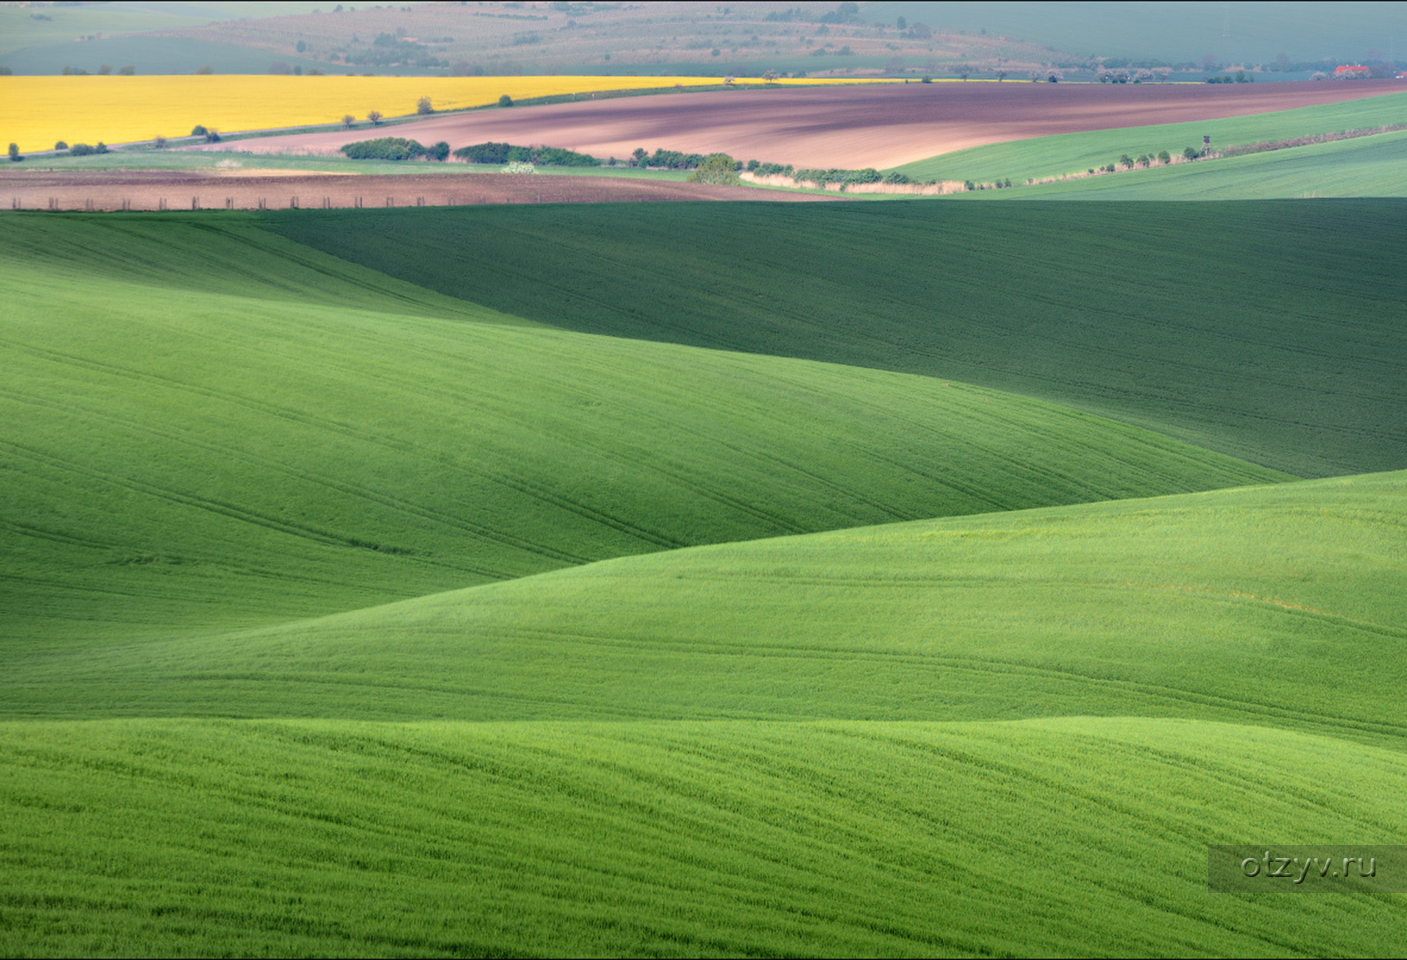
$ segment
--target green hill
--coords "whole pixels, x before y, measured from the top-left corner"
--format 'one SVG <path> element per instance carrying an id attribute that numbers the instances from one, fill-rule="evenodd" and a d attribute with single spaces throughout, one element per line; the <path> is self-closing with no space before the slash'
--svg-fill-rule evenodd
<path id="1" fill-rule="evenodd" d="M 1346 102 L 1242 116 L 1183 123 L 1143 126 L 1039 137 L 971 148 L 911 163 L 897 169 L 917 179 L 948 179 L 987 182 L 1009 178 L 1014 182 L 1073 174 L 1119 162 L 1121 156 L 1157 155 L 1161 150 L 1180 157 L 1186 147 L 1202 148 L 1202 136 L 1209 136 L 1215 149 L 1407 123 L 1407 93 L 1390 93 Z"/>
<path id="2" fill-rule="evenodd" d="M 786 953 L 1322 955 L 1330 927 L 1334 953 L 1370 955 L 1407 934 L 1407 911 L 1395 895 L 1308 890 L 1208 892 L 1207 844 L 1405 843 L 1397 802 L 1407 784 L 1402 703 L 1404 584 L 1401 529 L 1407 474 L 1395 474 L 894 525 L 627 558 L 271 630 L 10 661 L 4 712 L 69 718 L 1 722 L 0 946 L 7 952 L 772 954 Z M 124 713 L 189 719 L 93 719 Z"/>
<path id="3" fill-rule="evenodd" d="M 1398 801 L 1407 784 L 1405 472 L 1291 483 L 1282 474 L 1066 406 L 920 373 L 1058 368 L 1081 389 L 1105 379 L 1174 426 L 1280 418 L 1322 458 L 1393 445 L 1396 206 L 1227 204 L 1228 238 L 1168 215 L 1195 204 L 841 205 L 810 221 L 786 207 L 487 211 L 272 218 L 222 214 L 9 216 L 0 239 L 0 611 L 0 952 L 15 955 L 1029 954 L 1370 955 L 1407 936 L 1404 902 L 1381 890 L 1208 890 L 1208 844 L 1405 843 Z M 1186 403 L 1217 376 L 1233 377 L 1206 405 Z M 1178 296 L 1222 308 L 1192 323 Z M 1407 879 L 1407 865 L 1386 860 L 1384 882 Z M 1051 255 L 1012 259 L 1016 244 Z"/>
<path id="4" fill-rule="evenodd" d="M 930 378 L 583 335 L 541 328 L 386 278 L 252 227 L 244 217 L 219 215 L 62 217 L 11 216 L 0 242 L 0 278 L 8 307 L 0 324 L 0 418 L 8 425 L 0 444 L 0 604 L 6 611 L 0 635 L 15 644 L 281 622 L 632 553 L 889 521 L 1273 481 L 1280 475 L 1084 413 Z"/>
<path id="5" fill-rule="evenodd" d="M 1280 725 L 1362 739 L 1397 739 L 1407 733 L 1407 703 L 1375 694 L 1407 681 L 1407 572 L 1401 550 L 1407 472 L 879 526 L 633 557 L 260 630 L 158 639 L 111 648 L 15 649 L 0 708 L 9 716 L 301 716 L 401 720 L 732 719 L 948 721 L 1091 715 L 1177 716 Z"/>
<path id="6" fill-rule="evenodd" d="M 1394 255 L 1407 229 L 1401 201 L 1303 203 L 982 205 L 898 201 L 884 204 L 701 204 L 508 207 L 275 214 L 262 221 L 285 236 L 434 290 L 540 322 L 592 333 L 820 360 L 961 379 L 1107 415 L 1297 475 L 1318 476 L 1407 467 L 1407 381 L 1397 373 L 1407 361 L 1407 332 L 1394 319 L 1407 287 Z"/>

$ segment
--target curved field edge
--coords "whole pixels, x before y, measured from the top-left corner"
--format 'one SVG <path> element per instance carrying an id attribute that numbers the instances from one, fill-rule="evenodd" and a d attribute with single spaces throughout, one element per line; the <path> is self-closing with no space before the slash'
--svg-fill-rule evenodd
<path id="1" fill-rule="evenodd" d="M 19 645 L 283 621 L 640 552 L 897 520 L 1272 481 L 1285 476 L 1137 429 L 1045 403 L 929 378 L 531 328 L 501 314 L 448 300 L 230 220 L 18 217 L 0 241 L 0 280 L 8 307 L 0 326 L 0 416 L 8 425 L 0 445 L 3 638 Z"/>
<path id="2" fill-rule="evenodd" d="M 1401 171 L 1407 162 L 1407 132 L 1395 132 L 1343 141 L 1315 144 L 1194 163 L 1132 170 L 1113 174 L 1024 187 L 1020 191 L 986 190 L 958 195 L 962 200 L 1058 199 L 1102 201 L 1137 200 L 1194 201 L 1348 198 L 1353 197 L 1405 197 L 1407 190 Z"/>
<path id="3" fill-rule="evenodd" d="M 1392 693 L 1407 681 L 1407 566 L 1402 547 L 1407 474 L 1399 473 L 853 529 L 632 557 L 268 629 L 59 650 L 39 644 L 12 654 L 0 708 L 9 717 L 213 716 L 505 720 L 604 719 L 968 720 L 1070 715 L 1137 715 L 1223 719 L 1325 732 L 1362 741 L 1398 743 L 1407 732 L 1407 706 Z"/>
<path id="4" fill-rule="evenodd" d="M 357 954 L 898 955 L 1320 955 L 1331 929 L 1334 952 L 1370 955 L 1405 935 L 1403 901 L 1380 894 L 1208 892 L 1208 843 L 1407 842 L 1394 799 L 1407 790 L 1407 760 L 1401 752 L 1283 731 L 1201 722 L 1082 718 L 1009 724 L 749 723 L 375 725 L 337 722 L 117 722 L 0 724 L 0 804 L 6 822 L 0 852 L 0 948 L 9 953 Z"/>
<path id="5" fill-rule="evenodd" d="M 1407 278 L 1393 255 L 1407 230 L 1402 201 L 1247 202 L 1218 204 L 941 204 L 918 200 L 867 204 L 640 204 L 278 213 L 261 220 L 269 229 L 340 257 L 452 296 L 551 325 L 589 332 L 950 377 L 1084 409 L 1303 477 L 1407 468 L 1406 328 L 1394 320 L 1407 295 Z"/>
<path id="6" fill-rule="evenodd" d="M 1063 176 L 1118 162 L 1123 154 L 1156 156 L 1162 149 L 1177 157 L 1189 146 L 1201 150 L 1204 136 L 1210 137 L 1214 149 L 1407 122 L 1407 93 L 1389 93 L 1350 101 L 1211 120 L 1123 128 L 1031 138 L 956 151 L 894 168 L 916 179 L 991 181 L 1008 178 L 1019 184 L 1027 179 Z"/>
<path id="7" fill-rule="evenodd" d="M 56 141 L 117 144 L 188 136 L 197 124 L 226 133 L 341 123 L 346 114 L 364 122 L 370 110 L 389 117 L 416 116 L 418 99 L 428 97 L 436 111 L 463 110 L 495 104 L 505 95 L 514 100 L 632 89 L 660 89 L 673 93 L 675 88 L 720 85 L 723 78 L 637 76 L 390 77 L 243 75 L 71 76 L 0 76 L 0 125 L 23 152 L 51 150 Z M 806 79 L 782 84 L 888 83 L 893 81 Z"/>

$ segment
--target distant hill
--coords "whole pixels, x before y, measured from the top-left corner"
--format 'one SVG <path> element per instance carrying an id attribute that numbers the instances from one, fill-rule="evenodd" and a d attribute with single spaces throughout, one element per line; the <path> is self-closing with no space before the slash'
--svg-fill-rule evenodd
<path id="1" fill-rule="evenodd" d="M 1329 58 L 1351 63 L 1407 55 L 1407 5 L 1391 2 L 1219 2 L 1192 0 L 1185 2 L 945 2 L 921 1 L 863 3 L 859 16 L 868 23 L 893 24 L 901 16 L 939 30 L 1020 38 L 1078 55 L 1202 64 L 1206 57 L 1216 64 L 1273 63 L 1282 52 L 1289 61 L 1315 61 Z"/>

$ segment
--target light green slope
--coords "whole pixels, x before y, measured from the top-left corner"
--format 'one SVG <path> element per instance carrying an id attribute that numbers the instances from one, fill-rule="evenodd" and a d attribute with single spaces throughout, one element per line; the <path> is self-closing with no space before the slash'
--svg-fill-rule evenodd
<path id="1" fill-rule="evenodd" d="M 223 217 L 10 217 L 0 244 L 0 360 L 6 372 L 0 392 L 0 599 L 0 638 L 20 644 L 284 621 L 627 554 L 888 521 L 1276 480 L 1281 475 L 1069 409 L 919 377 L 534 329 L 516 320 L 400 283 Z"/>
<path id="2" fill-rule="evenodd" d="M 1188 123 L 1165 124 L 1040 137 L 967 149 L 923 160 L 895 168 L 917 179 L 950 179 L 988 182 L 1008 178 L 1019 184 L 1027 179 L 1066 175 L 1118 162 L 1122 155 L 1157 154 L 1162 149 L 1179 156 L 1186 147 L 1201 148 L 1204 134 L 1215 148 L 1387 125 L 1407 123 L 1407 92 L 1373 96 L 1347 102 Z"/>
<path id="3" fill-rule="evenodd" d="M 1405 843 L 1399 800 L 1407 789 L 1407 754 L 1280 730 L 1181 721 L 1073 719 L 1009 724 L 749 723 L 383 725 L 307 722 L 0 723 L 0 952 L 18 954 L 539 955 L 1383 955 L 1407 936 L 1407 911 L 1399 894 L 1336 895 L 1322 888 L 1212 894 L 1207 887 L 1208 843 Z"/>
<path id="4" fill-rule="evenodd" d="M 1395 742 L 1407 733 L 1407 704 L 1395 694 L 1407 681 L 1407 472 L 1182 496 L 890 525 L 628 558 L 269 629 L 73 651 L 15 651 L 0 708 L 8 716 L 318 716 L 331 718 L 512 720 L 686 718 L 912 720 L 1003 719 L 1079 714 L 1220 718 Z"/>
<path id="5" fill-rule="evenodd" d="M 1407 164 L 1407 131 L 1193 163 L 1124 171 L 1114 174 L 1023 187 L 1019 190 L 986 190 L 956 195 L 962 199 L 1198 200 L 1300 199 L 1338 197 L 1407 197 L 1407 178 L 1402 173 Z"/>

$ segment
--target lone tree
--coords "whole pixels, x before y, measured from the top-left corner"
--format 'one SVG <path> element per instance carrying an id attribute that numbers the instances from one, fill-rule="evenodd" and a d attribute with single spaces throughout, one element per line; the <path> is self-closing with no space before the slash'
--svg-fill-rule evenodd
<path id="1" fill-rule="evenodd" d="M 417 102 L 417 114 L 422 115 L 427 115 L 435 113 L 430 97 L 420 97 Z"/>
<path id="2" fill-rule="evenodd" d="M 506 94 L 500 96 L 498 102 L 498 106 L 504 108 L 513 106 L 512 98 Z"/>
<path id="3" fill-rule="evenodd" d="M 373 110 L 367 114 L 368 121 L 374 126 L 379 125 L 380 122 L 383 116 L 379 111 Z"/>
<path id="4" fill-rule="evenodd" d="M 730 156 L 725 154 L 714 154 L 707 157 L 688 178 L 688 182 L 722 184 L 739 184 L 736 161 Z"/>
<path id="5" fill-rule="evenodd" d="M 352 115 L 348 114 L 342 118 L 342 122 L 345 128 L 351 129 L 355 122 L 355 119 Z"/>
<path id="6" fill-rule="evenodd" d="M 17 144 L 12 141 L 9 145 L 8 152 L 9 160 L 13 162 L 20 162 L 23 158 L 21 155 Z"/>

